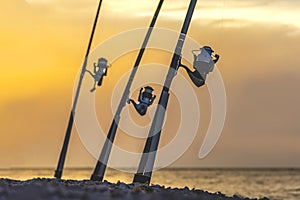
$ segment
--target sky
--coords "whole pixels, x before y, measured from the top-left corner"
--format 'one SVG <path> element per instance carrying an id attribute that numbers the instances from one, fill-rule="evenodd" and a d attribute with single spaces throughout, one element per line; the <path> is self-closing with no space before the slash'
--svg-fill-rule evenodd
<path id="1" fill-rule="evenodd" d="M 299 14 L 300 2 L 295 0 L 199 0 L 188 35 L 201 44 L 210 44 L 221 57 L 218 66 L 226 88 L 227 98 L 227 115 L 225 125 L 219 141 L 211 153 L 202 160 L 198 159 L 198 152 L 203 140 L 210 118 L 210 103 L 207 87 L 196 89 L 201 109 L 201 121 L 197 137 L 186 153 L 171 166 L 178 167 L 300 167 L 300 128 L 298 120 L 300 116 L 299 74 L 300 30 Z M 23 167 L 55 167 L 63 140 L 69 112 L 71 108 L 73 86 L 84 56 L 98 0 L 12 0 L 1 2 L 0 22 L 1 26 L 0 38 L 1 46 L 0 87 L 1 91 L 0 104 L 0 153 L 1 159 L 0 168 Z M 116 1 L 118 0 L 104 1 L 93 45 L 93 47 L 114 35 L 137 28 L 147 28 L 158 1 L 140 0 Z M 113 67 L 103 86 L 97 93 L 97 106 L 99 119 L 107 131 L 112 118 L 112 112 L 108 110 L 112 88 L 125 71 L 131 68 L 136 55 L 134 51 L 113 64 L 121 67 Z M 181 26 L 189 1 L 175 0 L 166 0 L 157 23 L 157 27 L 179 31 Z M 71 167 L 94 167 L 95 160 L 82 145 L 75 130 L 71 140 L 66 166 Z M 174 109 L 174 117 L 167 120 L 165 130 L 172 130 L 171 125 L 178 122 L 178 110 Z M 170 55 L 163 54 L 154 58 L 168 64 Z M 162 145 L 166 145 L 172 137 L 171 133 L 162 136 Z M 121 133 L 117 144 L 124 148 L 133 147 L 123 142 Z M 142 150 L 143 141 L 139 141 L 133 151 Z M 169 107 L 175 107 L 178 103 L 172 96 Z M 144 62 L 153 60 L 150 52 L 145 55 Z M 104 108 L 105 114 L 100 114 Z"/>

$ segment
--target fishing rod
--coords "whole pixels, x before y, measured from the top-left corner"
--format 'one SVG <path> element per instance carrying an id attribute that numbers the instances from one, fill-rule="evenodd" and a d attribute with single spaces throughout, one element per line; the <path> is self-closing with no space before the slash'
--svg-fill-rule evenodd
<path id="1" fill-rule="evenodd" d="M 153 168 L 158 147 L 166 111 L 167 106 L 169 98 L 169 89 L 173 80 L 175 77 L 179 68 L 182 67 L 186 70 L 193 82 L 198 88 L 205 84 L 206 75 L 214 69 L 214 63 L 218 62 L 219 57 L 216 53 L 216 55 L 212 55 L 213 51 L 210 47 L 206 46 L 200 49 L 201 54 L 196 55 L 193 50 L 194 56 L 194 65 L 195 71 L 191 71 L 186 65 L 181 64 L 181 58 L 182 50 L 186 37 L 187 32 L 191 22 L 191 19 L 197 3 L 197 0 L 191 0 L 182 28 L 170 66 L 161 94 L 157 108 L 151 126 L 148 136 L 138 168 L 137 172 L 134 176 L 133 182 L 136 183 L 150 184 Z M 213 60 L 213 56 L 216 58 Z"/>
<path id="2" fill-rule="evenodd" d="M 99 87 L 102 83 L 103 76 L 106 76 L 108 67 L 107 60 L 104 58 L 99 58 L 98 63 L 98 64 L 94 63 L 94 73 L 91 72 L 86 69 L 87 67 L 88 58 L 90 51 L 95 32 L 102 3 L 102 0 L 100 0 L 99 3 L 97 11 L 92 30 L 86 53 L 83 64 L 78 84 L 76 92 L 71 111 L 67 128 L 63 144 L 58 163 L 56 171 L 54 176 L 59 179 L 61 178 L 63 171 L 66 156 L 69 143 L 73 125 L 74 121 L 76 108 L 78 101 L 79 96 L 85 72 L 87 72 L 95 79 L 95 83 L 94 87 L 91 91 L 91 92 L 95 90 L 95 87 L 96 83 Z"/>
<path id="3" fill-rule="evenodd" d="M 147 45 L 156 22 L 160 11 L 163 4 L 164 0 L 160 0 L 152 20 L 149 27 L 141 48 L 138 55 L 132 71 L 121 99 L 117 110 L 115 114 L 106 139 L 101 152 L 93 173 L 91 176 L 91 180 L 98 181 L 102 181 L 105 173 L 108 161 L 116 134 L 118 127 L 121 113 L 123 109 L 127 103 L 132 103 L 137 111 L 141 116 L 145 115 L 148 107 L 152 104 L 156 96 L 152 94 L 153 88 L 149 86 L 145 87 L 146 88 L 141 88 L 139 96 L 139 104 L 135 103 L 132 99 L 129 99 L 131 85 L 132 85 L 135 75 L 139 66 Z"/>

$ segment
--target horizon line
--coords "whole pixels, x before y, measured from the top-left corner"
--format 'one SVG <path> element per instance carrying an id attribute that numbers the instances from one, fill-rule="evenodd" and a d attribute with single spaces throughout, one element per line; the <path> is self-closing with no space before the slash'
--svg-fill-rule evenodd
<path id="1" fill-rule="evenodd" d="M 191 170 L 189 171 L 198 170 L 246 170 L 294 170 L 300 170 L 300 167 L 276 167 L 272 166 L 274 167 L 169 167 L 156 170 L 155 171 L 176 171 Z M 7 168 L 0 168 L 0 170 L 6 171 L 11 170 L 55 170 L 55 167 L 9 167 Z M 95 168 L 91 167 L 67 167 L 63 170 L 92 170 Z M 123 170 L 129 170 L 136 169 L 133 167 L 124 167 L 119 169 Z M 110 170 L 120 171 L 120 170 L 112 168 L 107 168 Z"/>

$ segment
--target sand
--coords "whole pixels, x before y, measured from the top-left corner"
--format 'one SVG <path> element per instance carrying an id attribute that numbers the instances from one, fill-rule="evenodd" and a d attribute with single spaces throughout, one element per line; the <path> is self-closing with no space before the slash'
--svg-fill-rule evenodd
<path id="1" fill-rule="evenodd" d="M 119 182 L 117 184 L 113 184 L 106 181 L 102 182 L 87 181 L 64 180 L 50 179 L 42 179 L 38 178 L 25 181 L 19 181 L 8 179 L 0 179 L 0 200 L 16 200 L 20 199 L 29 200 L 41 199 L 46 200 L 70 199 L 79 200 L 88 200 L 97 199 L 106 200 L 110 199 L 127 200 L 135 199 L 140 200 L 162 200 L 169 199 L 180 200 L 184 199 L 191 200 L 231 200 L 252 199 L 236 196 L 228 197 L 220 193 L 213 194 L 200 190 L 185 188 L 180 189 L 176 188 L 167 188 L 163 186 L 155 185 L 150 186 L 138 184 L 127 184 Z M 264 198 L 260 200 L 268 200 L 268 198 Z"/>

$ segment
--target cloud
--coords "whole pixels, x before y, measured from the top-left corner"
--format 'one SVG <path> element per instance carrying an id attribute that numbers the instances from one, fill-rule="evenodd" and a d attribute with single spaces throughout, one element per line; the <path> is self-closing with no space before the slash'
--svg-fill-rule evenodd
<path id="1" fill-rule="evenodd" d="M 297 9 L 300 5 L 300 2 L 291 0 L 287 1 L 279 0 L 245 0 L 241 1 L 237 0 L 202 0 L 197 5 L 197 11 L 194 15 L 194 19 L 201 19 L 203 24 L 207 20 L 215 20 L 219 19 L 228 20 L 245 20 L 251 22 L 274 23 L 279 23 L 293 25 L 300 27 L 300 20 L 299 22 L 300 14 Z M 103 9 L 112 15 L 117 13 L 124 16 L 125 18 L 131 16 L 152 16 L 157 3 L 152 1 L 140 0 L 132 0 L 128 1 L 103 1 Z M 54 8 L 56 11 L 63 12 L 74 12 L 85 13 L 92 12 L 95 8 L 97 4 L 97 0 L 60 0 L 27 0 L 28 3 L 32 5 L 42 5 Z M 170 19 L 181 19 L 185 14 L 189 3 L 179 0 L 173 0 L 175 1 L 165 3 L 160 16 Z"/>
<path id="2" fill-rule="evenodd" d="M 288 33 L 288 36 L 292 36 L 292 37 L 296 36 L 300 36 L 300 29 L 295 29 L 297 30 L 294 30 Z"/>

